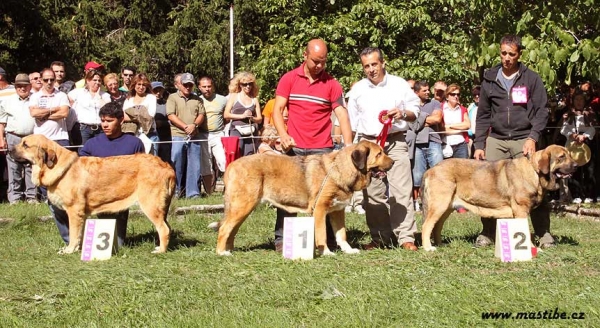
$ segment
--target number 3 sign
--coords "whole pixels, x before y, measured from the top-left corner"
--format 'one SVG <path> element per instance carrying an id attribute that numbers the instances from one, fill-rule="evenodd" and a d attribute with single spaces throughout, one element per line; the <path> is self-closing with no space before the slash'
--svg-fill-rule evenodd
<path id="1" fill-rule="evenodd" d="M 84 234 L 81 261 L 102 260 L 111 259 L 115 236 L 115 231 L 116 219 L 87 219 Z"/>
<path id="2" fill-rule="evenodd" d="M 496 237 L 495 256 L 500 258 L 502 262 L 527 261 L 532 259 L 532 245 L 528 219 L 526 218 L 521 218 L 517 219 L 498 219 L 497 222 Z"/>
<path id="3" fill-rule="evenodd" d="M 314 253 L 314 217 L 286 217 L 284 220 L 283 256 L 289 259 L 313 259 Z"/>

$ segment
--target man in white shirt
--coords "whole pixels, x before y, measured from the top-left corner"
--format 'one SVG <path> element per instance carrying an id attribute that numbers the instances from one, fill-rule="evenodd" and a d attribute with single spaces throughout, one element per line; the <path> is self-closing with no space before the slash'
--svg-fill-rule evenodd
<path id="1" fill-rule="evenodd" d="M 69 113 L 69 101 L 66 94 L 54 88 L 55 74 L 53 70 L 49 68 L 45 68 L 41 73 L 43 86 L 40 91 L 30 96 L 29 108 L 31 116 L 35 119 L 34 134 L 41 134 L 56 142 L 63 147 L 69 146 L 69 139 L 66 118 Z M 50 209 L 52 213 L 62 238 L 67 244 L 69 242 L 68 217 L 65 211 L 58 208 L 49 202 Z"/>
<path id="2" fill-rule="evenodd" d="M 373 242 L 363 247 L 369 249 L 393 246 L 397 242 L 402 248 L 413 251 L 418 250 L 414 243 L 414 234 L 416 230 L 413 205 L 411 168 L 405 134 L 408 129 L 408 122 L 414 121 L 419 114 L 420 101 L 405 79 L 389 74 L 385 70 L 385 64 L 380 48 L 364 48 L 360 55 L 362 66 L 366 77 L 353 86 L 348 104 L 348 111 L 353 131 L 359 134 L 359 138 L 375 142 L 384 126 L 379 119 L 381 112 L 385 110 L 392 122 L 383 151 L 396 162 L 387 174 L 387 182 L 382 179 L 373 178 L 369 186 L 363 191 L 366 199 L 366 217 Z"/>
<path id="3" fill-rule="evenodd" d="M 5 149 L 12 150 L 16 144 L 20 143 L 22 138 L 33 133 L 35 122 L 29 112 L 29 104 L 30 92 L 32 87 L 28 74 L 17 74 L 14 85 L 16 90 L 16 94 L 6 98 L 0 106 L 0 149 Z M 7 197 L 10 203 L 14 204 L 20 201 L 24 198 L 30 203 L 37 203 L 36 196 L 36 188 L 31 179 L 31 165 L 17 162 L 11 156 L 7 156 L 8 180 L 8 190 Z"/>

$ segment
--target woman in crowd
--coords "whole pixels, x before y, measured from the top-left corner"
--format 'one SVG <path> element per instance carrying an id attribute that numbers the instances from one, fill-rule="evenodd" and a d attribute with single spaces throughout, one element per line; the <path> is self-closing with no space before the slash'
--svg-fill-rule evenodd
<path id="1" fill-rule="evenodd" d="M 258 126 L 262 121 L 261 109 L 257 98 L 259 90 L 254 74 L 247 72 L 240 72 L 230 81 L 229 90 L 229 98 L 224 113 L 224 118 L 231 121 L 229 135 L 240 137 L 239 145 L 240 155 L 244 156 L 256 153 L 257 141 L 254 137 L 258 136 Z"/>
<path id="2" fill-rule="evenodd" d="M 124 102 L 127 98 L 127 93 L 123 91 L 119 90 L 119 80 L 118 76 L 114 73 L 108 73 L 104 78 L 104 85 L 106 86 L 107 92 L 110 96 L 112 102 L 117 102 L 122 106 Z"/>
<path id="3" fill-rule="evenodd" d="M 595 135 L 595 130 L 593 126 L 594 118 L 592 113 L 589 107 L 586 108 L 586 96 L 584 92 L 579 91 L 573 95 L 571 110 L 563 116 L 564 122 L 560 133 L 567 138 L 566 145 L 568 147 L 570 143 L 585 144 L 592 150 L 590 160 L 584 165 L 578 168 L 573 177 L 569 182 L 570 189 L 572 193 L 574 203 L 582 203 L 580 202 L 590 203 L 596 200 L 597 196 L 597 192 L 595 188 L 596 182 L 596 178 L 594 173 L 595 161 L 595 145 L 592 143 Z M 570 195 L 563 195 L 563 200 L 569 200 Z"/>
<path id="4" fill-rule="evenodd" d="M 131 83 L 131 88 L 128 92 L 128 96 L 123 105 L 123 109 L 125 113 L 125 122 L 134 122 L 138 124 L 139 129 L 135 134 L 143 133 L 154 143 L 159 141 L 154 117 L 156 113 L 157 103 L 157 98 L 152 92 L 151 83 L 145 73 L 139 73 L 134 76 Z M 154 154 L 157 155 L 159 151 L 155 145 L 154 150 Z M 139 108 L 143 105 L 143 109 Z"/>
<path id="5" fill-rule="evenodd" d="M 73 90 L 68 93 L 68 97 L 72 108 L 74 110 L 81 134 L 81 143 L 85 144 L 86 141 L 103 132 L 100 123 L 99 111 L 106 103 L 110 102 L 110 95 L 101 89 L 102 83 L 102 76 L 100 72 L 95 70 L 89 70 L 84 77 L 85 81 L 85 87 Z"/>
<path id="6" fill-rule="evenodd" d="M 460 91 L 460 87 L 456 84 L 452 84 L 447 87 L 445 94 L 445 100 L 441 105 L 443 113 L 443 123 L 445 128 L 446 138 L 446 143 L 452 147 L 452 158 L 468 158 L 468 141 L 469 141 L 467 132 L 462 132 L 470 129 L 470 122 L 467 109 L 459 103 Z"/>

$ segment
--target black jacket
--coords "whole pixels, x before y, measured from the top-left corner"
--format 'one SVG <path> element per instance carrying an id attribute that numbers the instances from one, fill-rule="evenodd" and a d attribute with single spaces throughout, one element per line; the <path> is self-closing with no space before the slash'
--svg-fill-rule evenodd
<path id="1" fill-rule="evenodd" d="M 484 149 L 488 129 L 491 127 L 489 136 L 502 140 L 517 140 L 527 138 L 532 138 L 537 142 L 546 126 L 548 118 L 548 112 L 546 108 L 547 100 L 547 95 L 545 87 L 539 75 L 529 69 L 519 62 L 519 70 L 512 88 L 523 86 L 527 87 L 527 104 L 513 104 L 511 92 L 507 91 L 497 79 L 497 75 L 502 66 L 498 65 L 484 72 L 484 80 L 481 86 L 480 97 L 476 121 L 475 149 Z"/>

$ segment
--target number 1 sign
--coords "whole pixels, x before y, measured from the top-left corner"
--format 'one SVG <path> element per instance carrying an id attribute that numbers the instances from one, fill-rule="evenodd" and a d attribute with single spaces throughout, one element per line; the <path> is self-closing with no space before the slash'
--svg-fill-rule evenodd
<path id="1" fill-rule="evenodd" d="M 286 217 L 284 220 L 283 256 L 289 259 L 313 259 L 314 253 L 314 217 Z"/>
<path id="2" fill-rule="evenodd" d="M 116 219 L 87 219 L 84 234 L 81 259 L 82 261 L 101 260 L 111 259 L 114 244 Z"/>
<path id="3" fill-rule="evenodd" d="M 528 219 L 526 218 L 516 218 L 514 219 L 498 219 L 496 231 L 495 256 L 500 258 L 502 262 L 527 261 L 532 259 L 532 245 Z"/>

